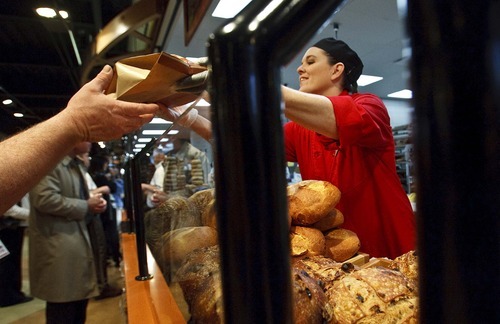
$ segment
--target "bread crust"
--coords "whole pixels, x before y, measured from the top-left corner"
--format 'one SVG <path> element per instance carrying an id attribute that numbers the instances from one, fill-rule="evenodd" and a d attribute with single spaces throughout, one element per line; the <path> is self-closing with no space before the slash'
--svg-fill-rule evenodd
<path id="1" fill-rule="evenodd" d="M 360 241 L 357 235 L 353 232 L 346 229 L 338 228 L 330 231 L 325 234 L 325 255 L 329 257 L 338 262 L 343 262 L 352 257 L 358 252 L 361 246 Z"/>
<path id="2" fill-rule="evenodd" d="M 288 211 L 292 221 L 292 225 L 310 226 L 328 215 L 333 210 L 340 200 L 341 194 L 338 188 L 332 184 L 326 181 L 314 180 L 306 180 L 287 186 Z"/>

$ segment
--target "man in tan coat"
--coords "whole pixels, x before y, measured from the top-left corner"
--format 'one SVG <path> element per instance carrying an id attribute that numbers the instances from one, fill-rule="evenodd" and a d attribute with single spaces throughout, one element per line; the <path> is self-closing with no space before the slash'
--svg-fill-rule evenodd
<path id="1" fill-rule="evenodd" d="M 95 213 L 101 213 L 106 207 L 106 202 L 99 196 L 89 196 L 80 165 L 74 161 L 76 155 L 88 152 L 90 148 L 90 142 L 83 142 L 76 145 L 71 153 L 67 156 L 44 178 L 30 192 L 31 209 L 29 239 L 30 283 L 31 292 L 34 297 L 47 301 L 46 310 L 47 324 L 54 323 L 84 323 L 86 318 L 86 310 L 89 298 L 99 295 L 96 276 L 93 254 L 85 219 Z"/>

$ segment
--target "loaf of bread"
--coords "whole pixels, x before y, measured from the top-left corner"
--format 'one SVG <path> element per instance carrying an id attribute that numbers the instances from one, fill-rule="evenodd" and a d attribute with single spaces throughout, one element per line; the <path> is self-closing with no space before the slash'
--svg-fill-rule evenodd
<path id="1" fill-rule="evenodd" d="M 328 323 L 332 316 L 333 310 L 329 304 L 328 304 L 326 296 L 322 288 L 305 270 L 301 270 L 296 268 L 292 268 L 292 288 L 294 323 L 297 324 L 324 323 Z"/>
<path id="2" fill-rule="evenodd" d="M 223 304 L 220 271 L 219 249 L 216 244 L 215 246 L 200 248 L 189 253 L 176 273 L 175 279 L 179 284 L 183 292 L 184 298 L 188 306 L 191 317 L 188 323 L 223 323 Z"/>
<path id="3" fill-rule="evenodd" d="M 203 226 L 196 227 L 187 227 L 173 230 L 164 234 L 162 238 L 162 269 L 168 281 L 170 281 L 172 277 L 189 253 L 199 248 L 212 246 L 217 244 L 217 231 L 211 227 Z"/>
<path id="4" fill-rule="evenodd" d="M 334 319 L 333 323 L 416 323 L 418 318 L 418 300 L 415 283 L 399 272 L 381 267 L 375 267 L 355 271 L 343 277 L 334 283 L 336 284 L 325 292 L 333 311 Z"/>
<path id="5" fill-rule="evenodd" d="M 343 262 L 352 257 L 359 251 L 361 245 L 358 236 L 352 231 L 340 228 L 338 228 L 327 232 L 324 236 L 325 238 L 325 256 L 326 256 L 338 262 Z"/>
<path id="6" fill-rule="evenodd" d="M 287 188 L 288 209 L 291 220 L 293 225 L 309 226 L 317 222 L 328 215 L 335 207 L 339 201 L 341 195 L 339 189 L 335 186 L 327 181 L 311 180 L 306 180 L 290 185 Z"/>
<path id="7" fill-rule="evenodd" d="M 322 232 L 317 229 L 309 227 L 296 226 L 292 226 L 290 230 L 290 235 L 291 253 L 292 257 L 303 257 L 308 256 L 323 255 L 325 252 L 325 238 Z"/>
<path id="8" fill-rule="evenodd" d="M 344 223 L 344 216 L 341 211 L 335 208 L 331 211 L 325 217 L 313 224 L 311 226 L 318 229 L 323 232 L 333 229 L 338 227 Z"/>
<path id="9" fill-rule="evenodd" d="M 359 270 L 359 267 L 347 262 L 345 263 L 336 262 L 330 258 L 322 256 L 313 256 L 311 257 L 307 257 L 300 259 L 292 259 L 292 267 L 306 271 L 310 276 L 316 280 L 325 291 L 332 287 L 336 281 L 352 271 Z"/>
<path id="10" fill-rule="evenodd" d="M 191 195 L 188 199 L 198 210 L 200 214 L 201 215 L 212 200 L 214 200 L 215 196 L 215 189 L 211 188 L 213 189 L 207 189 L 198 191 Z"/>
<path id="11" fill-rule="evenodd" d="M 388 267 L 390 269 L 396 270 L 401 272 L 407 277 L 412 280 L 416 283 L 418 282 L 418 266 L 417 251 L 412 250 L 398 257 L 391 261 Z"/>

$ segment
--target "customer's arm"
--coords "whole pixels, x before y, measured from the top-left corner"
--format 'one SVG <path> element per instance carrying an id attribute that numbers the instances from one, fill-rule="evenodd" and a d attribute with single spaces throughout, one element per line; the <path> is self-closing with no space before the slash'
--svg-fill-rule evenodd
<path id="1" fill-rule="evenodd" d="M 111 67 L 106 66 L 94 79 L 82 87 L 70 100 L 67 107 L 55 116 L 20 133 L 0 143 L 0 198 L 0 213 L 2 213 L 19 200 L 69 153 L 78 142 L 85 141 L 104 141 L 118 138 L 138 128 L 151 120 L 159 106 L 155 104 L 148 104 L 132 103 L 116 100 L 104 94 L 104 90 L 108 87 L 113 75 Z"/>

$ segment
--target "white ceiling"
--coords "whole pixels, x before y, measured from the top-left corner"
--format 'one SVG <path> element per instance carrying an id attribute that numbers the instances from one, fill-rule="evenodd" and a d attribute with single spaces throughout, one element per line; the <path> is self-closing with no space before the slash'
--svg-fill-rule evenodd
<path id="1" fill-rule="evenodd" d="M 397 6 L 398 0 L 349 0 L 344 6 L 314 38 L 309 41 L 305 48 L 297 49 L 297 54 L 293 61 L 282 69 L 282 82 L 293 88 L 298 88 L 298 75 L 296 71 L 304 51 L 308 47 L 324 37 L 336 37 L 345 41 L 358 53 L 364 64 L 363 74 L 382 76 L 383 80 L 359 89 L 360 92 L 371 92 L 385 99 L 389 93 L 409 88 L 408 82 L 407 59 L 402 59 L 403 46 L 407 43 L 403 20 L 399 15 Z M 218 1 L 214 0 L 199 28 L 196 32 L 188 47 L 184 47 L 183 14 L 181 9 L 177 18 L 173 32 L 167 41 L 167 45 L 164 51 L 188 57 L 206 56 L 206 42 L 211 32 L 217 29 L 224 23 L 224 19 L 210 17 Z M 333 22 L 338 23 L 339 28 L 336 34 L 333 28 Z"/>

